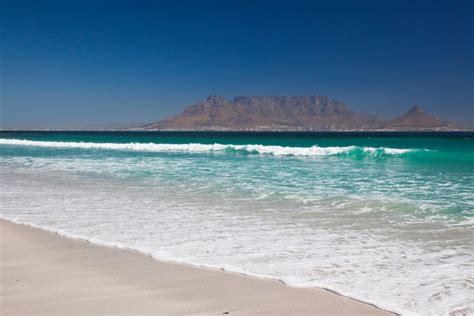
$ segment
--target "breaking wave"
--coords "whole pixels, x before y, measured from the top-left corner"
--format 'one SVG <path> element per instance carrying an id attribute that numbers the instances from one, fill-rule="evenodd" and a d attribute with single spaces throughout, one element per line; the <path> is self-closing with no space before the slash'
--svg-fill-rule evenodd
<path id="1" fill-rule="evenodd" d="M 58 148 L 115 150 L 149 152 L 180 152 L 203 153 L 221 152 L 247 154 L 260 154 L 278 156 L 330 156 L 339 155 L 358 156 L 362 157 L 366 156 L 381 157 L 400 156 L 412 152 L 429 151 L 425 149 L 404 149 L 398 148 L 346 146 L 318 147 L 320 146 L 302 147 L 294 147 L 271 145 L 245 144 L 246 145 L 223 144 L 206 144 L 198 143 L 176 144 L 154 143 L 109 143 L 87 142 L 72 142 L 40 141 L 9 139 L 0 139 L 0 145 L 31 146 L 37 147 Z"/>

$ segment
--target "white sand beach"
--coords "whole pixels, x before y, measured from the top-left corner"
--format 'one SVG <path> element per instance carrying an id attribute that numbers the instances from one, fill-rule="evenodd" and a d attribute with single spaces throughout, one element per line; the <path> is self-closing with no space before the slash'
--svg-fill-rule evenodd
<path id="1" fill-rule="evenodd" d="M 86 314 L 143 315 L 335 315 L 388 315 L 392 314 L 375 307 L 322 289 L 306 289 L 289 287 L 277 281 L 255 278 L 227 272 L 158 261 L 137 252 L 106 247 L 67 238 L 35 228 L 0 220 L 1 294 L 0 293 L 2 315 L 62 315 L 69 314 L 82 315 Z"/>

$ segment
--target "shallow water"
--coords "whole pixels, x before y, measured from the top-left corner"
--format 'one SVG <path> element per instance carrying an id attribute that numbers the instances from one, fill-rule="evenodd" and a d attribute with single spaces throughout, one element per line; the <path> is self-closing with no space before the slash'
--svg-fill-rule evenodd
<path id="1" fill-rule="evenodd" d="M 19 222 L 32 224 L 70 236 L 139 250 L 159 258 L 276 278 L 292 285 L 325 287 L 403 314 L 444 315 L 455 310 L 474 311 L 474 250 L 472 245 L 474 228 L 474 136 L 469 134 L 359 134 L 137 133 L 46 133 L 0 132 L 0 179 L 1 217 Z"/>

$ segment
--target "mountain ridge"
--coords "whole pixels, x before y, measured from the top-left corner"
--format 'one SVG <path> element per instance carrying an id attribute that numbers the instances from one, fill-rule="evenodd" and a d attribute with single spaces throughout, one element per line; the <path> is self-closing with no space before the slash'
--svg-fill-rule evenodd
<path id="1" fill-rule="evenodd" d="M 207 99 L 185 108 L 182 113 L 166 119 L 135 128 L 145 130 L 160 130 L 235 131 L 375 131 L 379 130 L 396 131 L 451 131 L 464 130 L 460 125 L 439 119 L 427 113 L 420 106 L 414 106 L 404 114 L 394 119 L 385 120 L 376 116 L 352 111 L 345 103 L 334 100 L 326 96 L 238 96 L 231 100 L 215 95 L 210 95 Z"/>

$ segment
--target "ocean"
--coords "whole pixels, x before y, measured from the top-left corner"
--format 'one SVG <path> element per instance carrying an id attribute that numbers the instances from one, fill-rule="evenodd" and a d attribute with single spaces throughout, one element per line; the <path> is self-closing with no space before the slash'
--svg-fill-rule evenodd
<path id="1" fill-rule="evenodd" d="M 474 313 L 474 133 L 238 133 L 206 132 L 0 132 L 0 216 L 5 219 L 38 227 L 64 235 L 106 245 L 134 249 L 161 260 L 168 260 L 281 280 L 290 286 L 321 287 L 406 315 L 445 315 L 456 312 Z"/>

